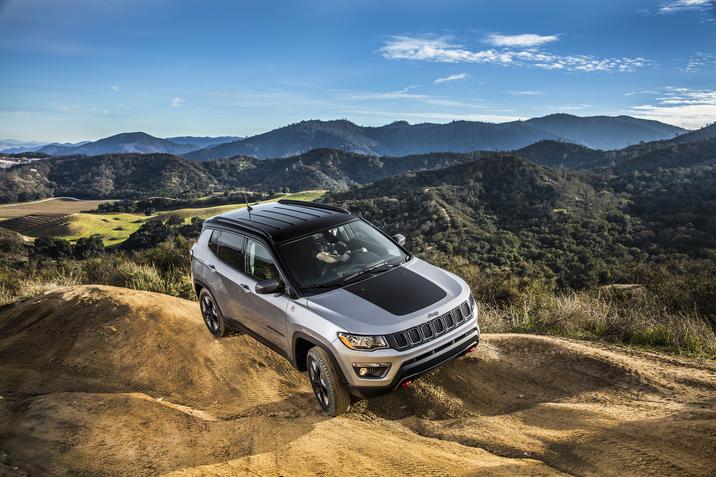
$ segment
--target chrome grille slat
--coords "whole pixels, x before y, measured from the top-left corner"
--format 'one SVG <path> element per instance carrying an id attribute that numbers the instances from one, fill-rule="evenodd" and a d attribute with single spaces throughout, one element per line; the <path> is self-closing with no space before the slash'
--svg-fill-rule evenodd
<path id="1" fill-rule="evenodd" d="M 411 328 L 401 331 L 392 334 L 393 346 L 400 350 L 406 350 L 418 345 L 436 338 L 464 324 L 470 318 L 472 310 L 468 301 L 466 301 L 443 315 Z"/>

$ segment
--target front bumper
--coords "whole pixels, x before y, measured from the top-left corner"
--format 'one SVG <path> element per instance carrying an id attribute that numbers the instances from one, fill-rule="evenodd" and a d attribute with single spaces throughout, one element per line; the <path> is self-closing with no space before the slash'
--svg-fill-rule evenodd
<path id="1" fill-rule="evenodd" d="M 368 398 L 380 396 L 395 390 L 403 383 L 414 379 L 441 365 L 460 357 L 479 344 L 480 336 L 478 328 L 473 328 L 464 335 L 460 336 L 442 347 L 427 352 L 423 355 L 405 362 L 397 371 L 390 382 L 386 385 L 378 386 L 348 385 L 349 392 L 359 398 Z"/>
<path id="2" fill-rule="evenodd" d="M 433 340 L 405 351 L 391 349 L 377 350 L 372 352 L 350 351 L 340 342 L 334 343 L 338 352 L 334 354 L 343 373 L 344 383 L 354 396 L 364 398 L 385 394 L 399 387 L 401 383 L 416 378 L 432 369 L 461 356 L 480 342 L 480 334 L 476 310 L 474 310 L 471 318 L 454 330 Z M 352 367 L 354 362 L 374 362 L 389 363 L 391 367 L 384 378 L 359 378 Z"/>

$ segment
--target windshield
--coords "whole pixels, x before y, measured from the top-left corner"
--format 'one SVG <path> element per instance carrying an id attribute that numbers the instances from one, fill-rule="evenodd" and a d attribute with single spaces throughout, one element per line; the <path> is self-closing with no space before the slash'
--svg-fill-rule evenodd
<path id="1" fill-rule="evenodd" d="M 279 252 L 299 288 L 318 292 L 337 287 L 383 271 L 406 261 L 409 257 L 395 243 L 369 224 L 361 220 L 357 220 L 338 227 L 319 232 L 279 247 Z"/>

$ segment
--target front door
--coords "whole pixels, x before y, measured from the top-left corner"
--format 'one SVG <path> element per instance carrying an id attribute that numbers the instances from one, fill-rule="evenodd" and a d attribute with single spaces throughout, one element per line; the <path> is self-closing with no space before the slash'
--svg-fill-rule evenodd
<path id="1" fill-rule="evenodd" d="M 255 289 L 256 282 L 270 278 L 281 279 L 278 269 L 272 256 L 265 245 L 256 240 L 249 238 L 246 243 L 245 252 L 245 274 L 240 284 L 244 292 L 243 299 L 239 302 L 244 308 L 243 314 L 252 316 L 251 320 L 257 322 L 262 329 L 262 336 L 285 350 L 288 348 L 286 335 L 287 331 L 286 312 L 290 300 L 284 293 L 266 294 L 256 294 Z"/>

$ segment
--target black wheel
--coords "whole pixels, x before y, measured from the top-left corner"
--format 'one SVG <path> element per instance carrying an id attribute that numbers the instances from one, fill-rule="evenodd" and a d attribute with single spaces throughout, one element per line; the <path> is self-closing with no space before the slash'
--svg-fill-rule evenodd
<path id="1" fill-rule="evenodd" d="M 323 410 L 330 416 L 334 417 L 344 413 L 350 408 L 351 402 L 350 395 L 347 390 L 342 384 L 329 356 L 326 351 L 319 347 L 314 347 L 309 350 L 307 357 L 307 364 L 310 382 L 316 397 Z"/>
<path id="2" fill-rule="evenodd" d="M 206 289 L 202 289 L 199 296 L 199 300 L 202 316 L 209 331 L 217 338 L 225 336 L 227 333 L 227 329 L 221 312 L 210 292 Z"/>

